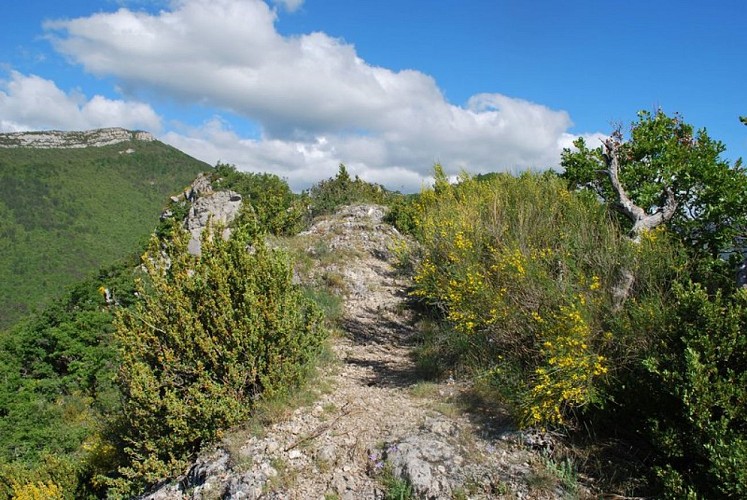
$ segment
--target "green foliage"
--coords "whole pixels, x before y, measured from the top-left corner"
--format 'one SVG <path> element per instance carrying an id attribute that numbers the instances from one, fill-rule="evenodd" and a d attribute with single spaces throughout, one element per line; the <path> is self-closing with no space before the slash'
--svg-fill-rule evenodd
<path id="1" fill-rule="evenodd" d="M 331 213 L 341 206 L 357 203 L 370 203 L 385 204 L 392 194 L 380 185 L 366 182 L 358 178 L 352 180 L 345 166 L 341 164 L 337 175 L 333 178 L 321 181 L 312 187 L 308 194 L 311 200 L 313 216 Z"/>
<path id="2" fill-rule="evenodd" d="M 641 110 L 638 115 L 638 121 L 632 124 L 629 139 L 621 144 L 619 158 L 619 177 L 624 189 L 634 202 L 649 214 L 665 205 L 668 191 L 673 194 L 677 202 L 677 210 L 669 225 L 690 250 L 699 255 L 705 254 L 715 257 L 721 252 L 734 248 L 734 237 L 738 235 L 747 220 L 747 176 L 739 161 L 732 167 L 719 156 L 726 149 L 723 144 L 710 138 L 704 129 L 696 131 L 679 116 L 670 117 L 659 111 L 653 114 Z M 602 146 L 590 150 L 581 138 L 574 143 L 576 150 L 567 149 L 563 151 L 561 163 L 565 170 L 563 175 L 573 188 L 591 188 L 611 207 L 618 201 L 604 167 Z M 613 135 L 614 139 L 622 141 L 622 133 L 618 130 Z"/>
<path id="3" fill-rule="evenodd" d="M 610 290 L 617 279 L 619 263 L 632 261 L 632 249 L 595 199 L 583 193 L 570 193 L 561 180 L 549 175 L 524 174 L 519 179 L 502 174 L 480 182 L 463 175 L 460 184 L 451 186 L 437 170 L 435 190 L 423 192 L 416 204 L 420 212 L 416 232 L 423 246 L 423 257 L 415 276 L 415 296 L 439 312 L 450 327 L 448 335 L 456 340 L 441 343 L 448 346 L 462 346 L 460 361 L 474 369 L 487 371 L 514 404 L 514 408 L 525 423 L 543 425 L 565 423 L 572 411 L 597 399 L 597 379 L 608 371 L 605 353 L 611 341 L 605 332 L 603 320 L 610 308 Z"/>
<path id="4" fill-rule="evenodd" d="M 40 313 L 24 320 L 0 336 L 0 486 L 0 498 L 9 497 L 14 484 L 31 488 L 50 481 L 61 489 L 66 498 L 73 498 L 83 485 L 91 438 L 101 431 L 107 416 L 116 411 L 119 405 L 119 391 L 113 383 L 117 362 L 116 351 L 111 341 L 113 315 L 102 292 L 106 288 L 122 307 L 127 307 L 131 299 L 133 259 L 101 271 L 95 276 L 71 288 L 64 297 L 56 301 Z"/>
<path id="5" fill-rule="evenodd" d="M 391 201 L 389 209 L 384 220 L 405 234 L 415 234 L 416 228 L 416 222 L 418 214 L 416 206 L 418 195 L 405 195 L 401 197 L 396 197 Z"/>
<path id="6" fill-rule="evenodd" d="M 435 189 L 424 191 L 414 204 L 416 233 L 422 245 L 422 256 L 415 273 L 414 296 L 436 313 L 441 325 L 431 330 L 420 352 L 430 358 L 441 355 L 441 368 L 454 368 L 493 381 L 525 425 L 552 426 L 603 425 L 607 432 L 648 439 L 648 463 L 654 466 L 660 493 L 671 498 L 696 497 L 745 497 L 747 462 L 747 356 L 747 293 L 726 280 L 726 262 L 687 250 L 680 235 L 663 227 L 642 233 L 639 243 L 630 242 L 590 191 L 570 192 L 552 175 L 493 176 L 479 181 L 465 175 L 453 186 L 437 172 Z M 623 269 L 634 276 L 630 297 L 621 310 L 614 307 L 613 297 Z M 693 277 L 705 284 L 692 284 Z"/>
<path id="7" fill-rule="evenodd" d="M 98 277 L 82 283 L 73 288 L 66 297 L 49 307 L 41 314 L 19 324 L 0 338 L 0 355 L 4 359 L 0 384 L 0 456 L 6 459 L 33 460 L 40 451 L 71 452 L 78 448 L 99 411 L 107 411 L 116 406 L 118 397 L 111 381 L 116 363 L 114 350 L 110 343 L 112 316 L 97 288 L 104 283 L 109 272 L 104 272 Z M 117 285 L 112 280 L 107 286 Z M 121 271 L 112 269 L 112 274 Z"/>
<path id="8" fill-rule="evenodd" d="M 80 475 L 80 471 L 74 459 L 67 457 L 62 457 L 47 453 L 41 456 L 40 460 L 33 467 L 21 462 L 9 463 L 0 460 L 0 498 L 18 500 L 76 499 L 83 496 L 78 484 Z"/>
<path id="9" fill-rule="evenodd" d="M 98 269 L 126 256 L 149 235 L 156 223 L 165 199 L 193 180 L 198 173 L 211 167 L 159 142 L 141 142 L 137 141 L 102 147 L 63 149 L 0 148 L 0 330 L 7 328 L 17 320 L 61 295 L 66 285 L 83 279 Z M 119 154 L 130 147 L 136 152 L 130 154 Z"/>
<path id="10" fill-rule="evenodd" d="M 665 203 L 667 189 L 675 195 L 679 205 L 667 231 L 659 229 L 643 233 L 635 254 L 634 287 L 624 309 L 606 320 L 616 340 L 610 353 L 618 368 L 606 388 L 613 402 L 606 413 L 607 421 L 648 439 L 658 481 L 666 497 L 743 497 L 747 492 L 747 429 L 744 425 L 747 408 L 747 359 L 745 355 L 745 291 L 734 292 L 733 270 L 739 258 L 721 259 L 721 255 L 732 250 L 747 216 L 747 176 L 739 162 L 731 168 L 720 156 L 725 146 L 709 138 L 704 129 L 696 132 L 679 117 L 641 112 L 632 127 L 630 138 L 620 146 L 620 178 L 632 200 L 650 213 Z M 576 151 L 563 151 L 564 175 L 573 187 L 591 187 L 611 206 L 616 200 L 608 177 L 599 170 L 603 162 L 601 148 L 590 150 L 579 140 Z M 623 140 L 618 132 L 613 138 Z"/>
<path id="11" fill-rule="evenodd" d="M 216 167 L 213 176 L 213 187 L 218 190 L 233 190 L 242 195 L 244 204 L 251 206 L 260 226 L 270 233 L 277 235 L 293 235 L 303 229 L 308 220 L 309 213 L 307 209 L 308 201 L 304 196 L 297 195 L 292 192 L 286 181 L 274 174 L 264 173 L 238 172 L 234 166 L 219 163 Z"/>
<path id="12" fill-rule="evenodd" d="M 120 468 L 121 478 L 112 482 L 119 492 L 128 492 L 134 486 L 151 483 L 180 471 L 186 461 L 202 444 L 218 437 L 222 431 L 247 417 L 257 397 L 282 393 L 301 380 L 307 364 L 319 350 L 324 336 L 318 310 L 291 281 L 292 269 L 288 257 L 281 251 L 267 249 L 261 237 L 250 237 L 243 228 L 237 228 L 228 241 L 222 241 L 219 229 L 204 232 L 201 257 L 195 258 L 187 252 L 187 235 L 182 231 L 175 231 L 172 239 L 163 244 L 154 239 L 142 262 L 149 277 L 137 285 L 141 300 L 133 310 L 119 313 L 116 325 L 122 360 L 118 380 L 124 394 L 123 423 L 128 464 Z"/>
<path id="13" fill-rule="evenodd" d="M 655 339 L 644 351 L 642 358 L 618 389 L 618 400 L 628 406 L 621 410 L 652 443 L 657 453 L 657 473 L 668 497 L 681 498 L 690 495 L 706 498 L 727 497 L 739 498 L 747 495 L 747 360 L 747 290 L 740 290 L 730 298 L 719 292 L 710 296 L 702 286 L 690 283 L 674 285 L 671 300 L 662 308 L 651 308 L 650 304 L 633 304 L 628 307 L 635 316 L 634 326 L 640 336 Z"/>
<path id="14" fill-rule="evenodd" d="M 720 257 L 732 250 L 747 213 L 747 177 L 739 163 L 731 167 L 719 157 L 725 147 L 676 118 L 642 113 L 632 128 L 630 139 L 619 146 L 620 178 L 628 195 L 650 215 L 666 203 L 669 190 L 678 199 L 677 211 L 668 226 L 640 232 L 636 243 L 624 236 L 629 219 L 609 217 L 618 200 L 608 177 L 601 147 L 590 151 L 582 141 L 563 153 L 564 180 L 551 174 L 514 177 L 498 173 L 471 179 L 466 173 L 453 186 L 437 165 L 434 187 L 394 212 L 421 242 L 421 257 L 415 269 L 413 295 L 433 313 L 439 324 L 429 329 L 419 352 L 429 368 L 454 369 L 494 382 L 524 425 L 572 427 L 579 424 L 603 434 L 634 437 L 655 474 L 659 494 L 672 498 L 741 498 L 747 494 L 747 355 L 747 292 L 735 289 L 732 271 L 737 259 Z M 623 288 L 628 300 L 621 304 L 617 298 L 628 276 L 630 285 Z M 569 181 L 572 188 L 590 188 L 570 192 L 560 183 Z"/>

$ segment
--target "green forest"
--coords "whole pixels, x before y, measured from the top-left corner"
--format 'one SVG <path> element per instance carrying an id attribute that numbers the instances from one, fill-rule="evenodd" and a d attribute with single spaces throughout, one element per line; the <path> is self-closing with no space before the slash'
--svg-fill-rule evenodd
<path id="1" fill-rule="evenodd" d="M 65 287 L 86 277 L 100 268 L 128 255 L 139 245 L 144 243 L 155 226 L 167 198 L 190 184 L 198 173 L 211 167 L 171 147 L 156 141 L 151 142 L 137 141 L 101 147 L 61 149 L 19 148 L 0 148 L 0 329 L 6 328 L 17 320 L 61 295 Z"/>
<path id="2" fill-rule="evenodd" d="M 668 498 L 742 498 L 747 493 L 747 291 L 736 284 L 747 219 L 747 174 L 739 161 L 731 165 L 721 157 L 726 147 L 677 115 L 641 112 L 628 128 L 615 130 L 600 146 L 579 141 L 561 155 L 562 172 L 493 173 L 474 176 L 466 172 L 451 183 L 440 165 L 434 167 L 435 184 L 414 195 L 403 195 L 351 177 L 342 165 L 337 175 L 297 195 L 276 175 L 244 173 L 221 163 L 211 173 L 215 188 L 237 190 L 247 202 L 228 240 L 210 237 L 223 228 L 206 230 L 200 258 L 186 252 L 187 236 L 176 219 L 162 221 L 148 244 L 137 237 L 94 264 L 104 265 L 63 294 L 0 335 L 0 498 L 91 498 L 132 496 L 163 479 L 180 474 L 200 449 L 252 415 L 258 402 L 291 392 L 304 383 L 330 333 L 318 292 L 293 282 L 293 254 L 265 243 L 269 237 L 291 236 L 345 203 L 375 203 L 388 206 L 387 221 L 412 237 L 413 245 L 396 249 L 401 271 L 412 278 L 408 304 L 424 323 L 415 353 L 419 368 L 434 377 L 453 375 L 483 387 L 492 405 L 506 407 L 518 427 L 549 430 L 588 452 L 588 472 L 613 487 L 623 474 L 636 478 L 627 495 Z M 593 465 L 617 449 L 629 450 L 628 471 Z M 179 215 L 182 202 L 172 202 L 172 213 Z"/>

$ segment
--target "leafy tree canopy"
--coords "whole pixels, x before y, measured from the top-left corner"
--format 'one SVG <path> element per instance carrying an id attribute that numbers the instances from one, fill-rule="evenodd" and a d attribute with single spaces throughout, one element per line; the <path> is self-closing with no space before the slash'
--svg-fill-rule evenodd
<path id="1" fill-rule="evenodd" d="M 312 211 L 314 216 L 330 213 L 334 212 L 339 206 L 355 203 L 374 203 L 385 204 L 395 196 L 380 185 L 364 181 L 357 176 L 352 180 L 344 164 L 340 164 L 337 175 L 333 178 L 321 181 L 312 187 L 308 193 L 312 202 Z"/>
<path id="2" fill-rule="evenodd" d="M 697 253 L 709 253 L 714 256 L 733 247 L 734 238 L 745 225 L 747 214 L 747 176 L 739 160 L 732 166 L 720 156 L 726 148 L 721 142 L 711 139 L 704 128 L 696 131 L 677 114 L 671 117 L 660 111 L 653 113 L 642 111 L 638 113 L 638 121 L 633 123 L 627 141 L 619 127 L 603 145 L 590 149 L 582 138 L 574 143 L 575 149 L 564 149 L 561 164 L 565 170 L 563 175 L 573 188 L 592 188 L 605 203 L 625 216 L 632 225 L 632 236 L 638 236 L 642 229 L 649 229 L 660 223 L 667 223 L 683 241 Z M 647 218 L 648 226 L 638 223 Z"/>

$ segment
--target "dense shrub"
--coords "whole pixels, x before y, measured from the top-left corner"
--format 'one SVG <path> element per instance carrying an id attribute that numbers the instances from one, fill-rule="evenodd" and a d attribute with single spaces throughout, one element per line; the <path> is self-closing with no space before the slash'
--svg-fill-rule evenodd
<path id="1" fill-rule="evenodd" d="M 239 172 L 234 166 L 218 163 L 212 176 L 214 188 L 220 190 L 233 190 L 242 195 L 245 206 L 251 206 L 252 213 L 257 219 L 258 224 L 267 232 L 278 235 L 293 235 L 303 229 L 310 215 L 307 208 L 309 201 L 303 196 L 294 194 L 291 190 L 286 181 L 276 175 L 268 173 Z"/>
<path id="2" fill-rule="evenodd" d="M 60 457 L 45 453 L 33 467 L 21 462 L 9 463 L 0 462 L 0 498 L 18 500 L 74 499 L 76 491 L 80 492 L 79 478 L 80 474 L 80 469 L 71 457 Z"/>
<path id="3" fill-rule="evenodd" d="M 385 216 L 385 221 L 393 226 L 400 231 L 407 234 L 414 234 L 416 230 L 416 222 L 418 215 L 417 205 L 416 204 L 419 197 L 416 193 L 393 198 L 389 204 L 389 210 Z"/>
<path id="4" fill-rule="evenodd" d="M 355 180 L 351 178 L 345 166 L 341 164 L 337 175 L 333 178 L 323 180 L 311 187 L 308 193 L 310 198 L 313 216 L 317 216 L 334 212 L 340 206 L 358 203 L 370 203 L 385 204 L 394 196 L 399 195 L 388 191 L 382 186 L 364 181 L 356 176 Z"/>
<path id="5" fill-rule="evenodd" d="M 597 399 L 598 378 L 604 376 L 611 366 L 605 354 L 613 340 L 602 322 L 610 308 L 610 291 L 619 277 L 620 268 L 633 265 L 634 255 L 629 242 L 620 235 L 616 226 L 594 197 L 569 192 L 562 181 L 551 175 L 525 174 L 518 178 L 500 175 L 479 182 L 466 176 L 456 185 L 450 185 L 438 168 L 435 188 L 422 193 L 417 204 L 420 214 L 416 221 L 416 232 L 423 246 L 423 257 L 415 276 L 415 296 L 440 312 L 453 330 L 451 335 L 465 338 L 460 344 L 467 347 L 462 357 L 474 366 L 487 370 L 512 402 L 524 424 L 543 425 L 565 423 L 574 409 L 584 406 Z"/>
<path id="6" fill-rule="evenodd" d="M 609 435 L 635 437 L 654 473 L 651 491 L 670 497 L 743 497 L 747 492 L 747 334 L 747 293 L 728 281 L 728 262 L 687 251 L 679 235 L 662 226 L 643 233 L 637 243 L 624 236 L 615 219 L 588 191 L 570 192 L 556 176 L 528 174 L 517 177 L 496 175 L 478 180 L 464 174 L 457 184 L 449 184 L 438 167 L 434 189 L 425 190 L 411 207 L 415 234 L 420 241 L 422 254 L 415 271 L 413 295 L 440 318 L 441 327 L 431 331 L 421 352 L 448 361 L 447 368 L 465 368 L 468 374 L 493 381 L 524 425 L 567 427 L 581 422 Z M 633 277 L 625 301 L 616 301 L 616 291 L 627 276 Z"/>
<path id="7" fill-rule="evenodd" d="M 616 415 L 650 441 L 655 454 L 656 471 L 666 496 L 673 498 L 698 497 L 708 498 L 725 497 L 742 498 L 747 494 L 747 290 L 740 290 L 730 298 L 719 292 L 710 296 L 701 285 L 690 283 L 675 283 L 670 298 L 663 306 L 644 303 L 631 303 L 626 311 L 629 319 L 625 329 L 635 329 L 637 337 L 652 339 L 640 352 L 638 362 L 630 366 L 631 371 L 621 378 L 615 389 L 620 408 L 616 408 Z"/>
<path id="8" fill-rule="evenodd" d="M 220 231 L 206 230 L 203 237 L 201 257 L 195 258 L 187 252 L 187 234 L 176 230 L 172 239 L 163 245 L 155 239 L 142 260 L 148 279 L 140 281 L 137 287 L 141 300 L 132 311 L 121 311 L 116 322 L 116 337 L 121 347 L 121 367 L 117 378 L 124 394 L 123 414 L 128 464 L 120 468 L 121 478 L 112 482 L 120 493 L 134 486 L 151 483 L 180 471 L 186 460 L 202 443 L 215 439 L 223 430 L 247 418 L 257 397 L 281 393 L 300 380 L 309 361 L 319 349 L 324 335 L 316 307 L 291 283 L 292 269 L 287 255 L 280 251 L 267 249 L 261 237 L 250 237 L 245 228 L 237 228 L 227 242 L 219 237 Z"/>

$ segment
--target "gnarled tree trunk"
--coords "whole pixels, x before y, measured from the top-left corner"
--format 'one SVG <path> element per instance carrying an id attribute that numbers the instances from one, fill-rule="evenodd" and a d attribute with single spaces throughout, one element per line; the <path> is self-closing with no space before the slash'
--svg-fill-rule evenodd
<path id="1" fill-rule="evenodd" d="M 604 172 L 608 175 L 617 199 L 613 206 L 616 210 L 626 216 L 634 224 L 628 236 L 633 242 L 639 243 L 642 234 L 659 226 L 671 220 L 677 210 L 677 202 L 671 188 L 665 187 L 666 200 L 663 207 L 658 208 L 653 214 L 647 213 L 644 209 L 636 205 L 626 192 L 619 179 L 619 149 L 621 144 L 614 137 L 605 140 L 603 155 L 605 166 Z M 632 269 L 623 269 L 620 274 L 620 278 L 613 290 L 613 307 L 615 311 L 620 310 L 631 292 L 635 279 Z"/>

